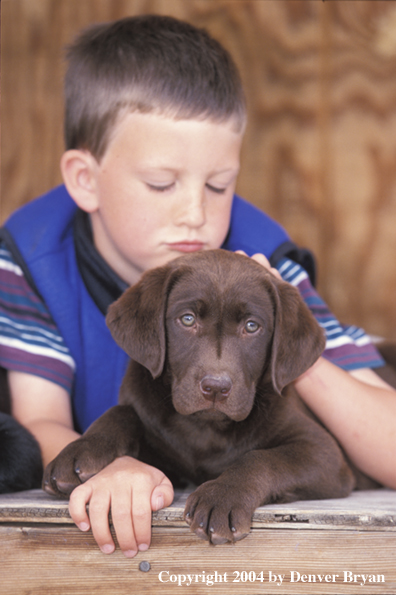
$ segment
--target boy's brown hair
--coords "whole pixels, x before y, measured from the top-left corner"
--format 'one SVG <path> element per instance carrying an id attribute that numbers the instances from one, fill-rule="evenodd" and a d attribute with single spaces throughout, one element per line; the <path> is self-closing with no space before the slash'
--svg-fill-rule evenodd
<path id="1" fill-rule="evenodd" d="M 99 161 L 105 152 L 114 126 L 122 115 L 134 111 L 147 112 L 156 111 L 179 119 L 196 118 L 206 118 L 221 122 L 234 118 L 237 127 L 242 129 L 245 121 L 246 108 L 242 86 L 237 69 L 228 52 L 204 30 L 171 17 L 154 15 L 144 15 L 136 17 L 129 17 L 110 23 L 95 25 L 81 33 L 67 51 L 68 67 L 65 79 L 65 131 L 66 149 L 87 149 Z"/>

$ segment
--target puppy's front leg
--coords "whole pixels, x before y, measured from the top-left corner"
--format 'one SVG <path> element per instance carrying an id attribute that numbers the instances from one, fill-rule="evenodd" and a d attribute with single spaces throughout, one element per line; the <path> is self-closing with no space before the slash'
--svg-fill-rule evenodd
<path id="1" fill-rule="evenodd" d="M 64 448 L 61 452 L 47 467 L 44 473 L 43 484 L 43 489 L 49 493 L 67 497 L 74 488 L 99 472 L 117 458 L 126 455 L 138 457 L 140 438 L 142 434 L 142 428 L 139 418 L 131 406 L 123 406 L 117 405 L 109 410 L 93 423 L 81 437 Z"/>
<path id="2" fill-rule="evenodd" d="M 214 545 L 241 540 L 249 533 L 253 512 L 259 506 L 271 503 L 309 499 L 338 498 L 347 496 L 354 487 L 354 478 L 333 438 L 318 426 L 318 440 L 304 438 L 294 439 L 288 443 L 266 450 L 256 450 L 247 453 L 216 479 L 208 481 L 196 489 L 188 498 L 184 513 L 185 519 L 198 537 L 209 540 Z"/>

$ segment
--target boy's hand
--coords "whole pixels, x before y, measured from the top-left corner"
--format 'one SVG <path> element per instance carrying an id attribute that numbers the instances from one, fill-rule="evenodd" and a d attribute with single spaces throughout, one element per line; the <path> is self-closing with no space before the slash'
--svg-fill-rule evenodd
<path id="1" fill-rule="evenodd" d="M 276 268 L 271 267 L 270 263 L 266 257 L 263 254 L 259 253 L 255 253 L 251 258 L 269 270 L 269 272 L 279 279 L 282 280 L 282 278 L 279 272 Z M 236 251 L 237 254 L 241 254 L 247 256 L 247 255 L 244 251 L 240 250 Z"/>
<path id="2" fill-rule="evenodd" d="M 130 457 L 124 456 L 117 459 L 83 484 L 74 489 L 70 497 L 69 508 L 72 519 L 82 531 L 87 531 L 91 527 L 95 539 L 102 552 L 108 554 L 113 552 L 115 548 L 109 525 L 109 512 L 111 511 L 112 522 L 120 548 L 126 557 L 134 557 L 138 552 L 147 550 L 151 541 L 151 513 L 171 504 L 174 496 L 171 482 L 162 472 L 155 468 Z M 86 511 L 86 503 L 89 503 L 89 517 Z"/>

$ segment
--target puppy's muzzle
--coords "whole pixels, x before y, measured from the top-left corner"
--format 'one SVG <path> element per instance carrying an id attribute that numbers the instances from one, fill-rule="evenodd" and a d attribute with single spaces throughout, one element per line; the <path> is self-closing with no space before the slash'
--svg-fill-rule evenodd
<path id="1" fill-rule="evenodd" d="M 231 391 L 232 387 L 232 382 L 230 377 L 226 374 L 222 374 L 218 375 L 207 375 L 201 380 L 200 385 L 200 389 L 205 399 L 212 402 L 224 402 L 228 397 Z"/>

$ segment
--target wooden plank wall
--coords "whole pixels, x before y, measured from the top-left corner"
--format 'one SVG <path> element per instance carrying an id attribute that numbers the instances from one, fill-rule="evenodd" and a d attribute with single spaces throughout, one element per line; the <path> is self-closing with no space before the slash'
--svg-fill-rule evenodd
<path id="1" fill-rule="evenodd" d="M 60 182 L 58 164 L 62 149 L 62 49 L 80 28 L 92 23 L 145 12 L 168 14 L 184 18 L 209 30 L 231 51 L 241 70 L 249 101 L 250 120 L 243 152 L 243 166 L 238 187 L 240 193 L 280 221 L 295 241 L 314 250 L 319 263 L 319 290 L 341 320 L 364 326 L 371 333 L 396 338 L 396 235 L 394 230 L 396 225 L 396 2 L 376 0 L 139 0 L 2 0 L 2 218 L 18 206 Z"/>

